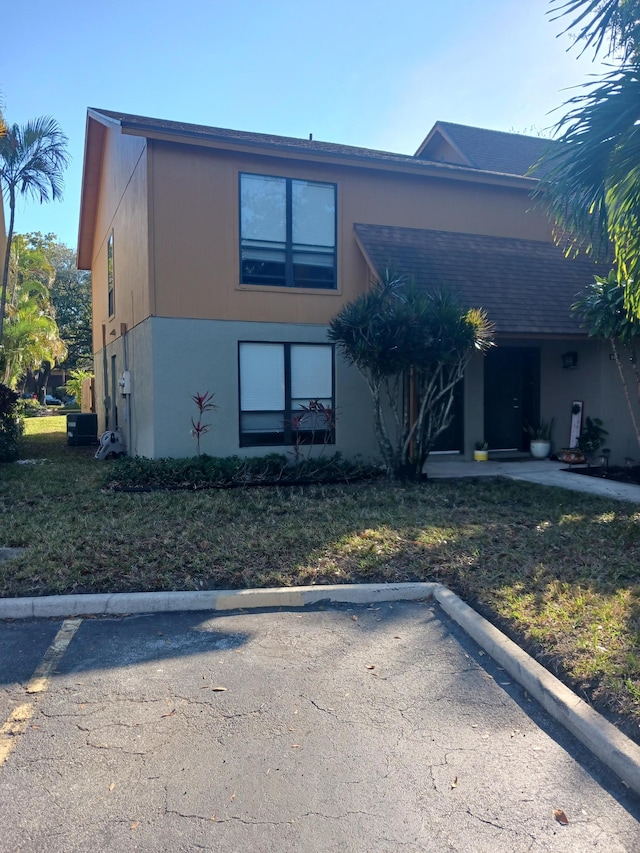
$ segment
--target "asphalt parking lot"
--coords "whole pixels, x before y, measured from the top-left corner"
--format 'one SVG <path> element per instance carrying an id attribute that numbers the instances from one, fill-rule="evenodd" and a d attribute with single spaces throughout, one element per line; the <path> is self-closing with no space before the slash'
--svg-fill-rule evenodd
<path id="1" fill-rule="evenodd" d="M 217 615 L 199 612 L 146 616 L 0 623 L 0 713 L 4 724 L 0 738 L 0 850 L 5 851 L 278 851 L 500 851 L 640 852 L 640 800 L 555 722 L 431 601 Z"/>

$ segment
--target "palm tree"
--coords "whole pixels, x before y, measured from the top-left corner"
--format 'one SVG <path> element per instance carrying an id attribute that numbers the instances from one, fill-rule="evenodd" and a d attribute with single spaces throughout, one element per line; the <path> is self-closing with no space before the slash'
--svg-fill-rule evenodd
<path id="1" fill-rule="evenodd" d="M 57 122 L 52 117 L 40 117 L 21 126 L 15 124 L 7 126 L 5 135 L 0 136 L 0 181 L 4 193 L 8 199 L 10 212 L 0 300 L 0 346 L 2 342 L 9 272 L 9 261 L 14 229 L 16 195 L 38 197 L 41 203 L 62 197 L 62 174 L 68 163 L 67 138 L 62 132 Z"/>
<path id="2" fill-rule="evenodd" d="M 55 277 L 55 271 L 41 251 L 26 248 L 26 238 L 22 235 L 14 235 L 9 289 L 11 293 L 7 300 L 3 342 L 4 384 L 14 387 L 16 382 L 28 372 L 40 368 L 43 362 L 53 364 L 66 356 L 66 347 L 60 336 L 51 300 L 50 287 Z"/>
<path id="3" fill-rule="evenodd" d="M 621 280 L 630 282 L 630 292 L 640 289 L 639 265 L 640 252 L 640 127 L 636 124 L 640 116 L 640 64 L 631 63 L 607 74 L 597 85 L 585 84 L 588 90 L 569 100 L 570 110 L 557 125 L 559 145 L 550 147 L 542 161 L 546 169 L 539 186 L 539 192 L 547 202 L 558 229 L 559 238 L 566 238 L 577 248 L 582 246 L 597 257 L 606 258 L 612 241 Z"/>
<path id="4" fill-rule="evenodd" d="M 626 307 L 640 317 L 640 124 L 640 6 L 640 0 L 551 0 L 561 15 L 569 15 L 569 29 L 577 32 L 576 39 L 599 51 L 604 49 L 608 56 L 621 58 L 621 63 L 598 80 L 585 84 L 580 93 L 565 103 L 569 110 L 556 125 L 556 145 L 550 147 L 537 168 L 542 167 L 538 195 L 546 203 L 555 222 L 557 239 L 573 249 L 583 248 L 597 258 L 608 259 L 613 245 L 619 283 L 624 287 Z"/>

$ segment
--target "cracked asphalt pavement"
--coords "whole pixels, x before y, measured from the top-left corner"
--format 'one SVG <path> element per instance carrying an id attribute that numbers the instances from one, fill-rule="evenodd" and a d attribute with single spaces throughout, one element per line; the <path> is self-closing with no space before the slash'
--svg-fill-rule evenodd
<path id="1" fill-rule="evenodd" d="M 30 696 L 24 690 L 63 621 L 0 623 L 0 712 L 4 723 L 15 708 L 31 701 L 32 713 L 0 770 L 0 851 L 28 851 L 266 851 L 431 851 L 565 853 L 640 851 L 640 801 L 498 668 L 433 602 L 218 615 L 202 612 L 82 620 L 43 691 Z M 568 817 L 565 826 L 553 816 L 559 809 Z"/>

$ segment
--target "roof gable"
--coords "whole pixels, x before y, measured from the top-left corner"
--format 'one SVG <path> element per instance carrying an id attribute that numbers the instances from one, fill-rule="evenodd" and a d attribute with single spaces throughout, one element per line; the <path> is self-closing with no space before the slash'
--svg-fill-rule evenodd
<path id="1" fill-rule="evenodd" d="M 415 158 L 446 163 L 462 164 L 478 170 L 513 175 L 526 176 L 548 148 L 556 142 L 543 138 L 491 130 L 446 122 L 437 122 L 416 152 Z"/>

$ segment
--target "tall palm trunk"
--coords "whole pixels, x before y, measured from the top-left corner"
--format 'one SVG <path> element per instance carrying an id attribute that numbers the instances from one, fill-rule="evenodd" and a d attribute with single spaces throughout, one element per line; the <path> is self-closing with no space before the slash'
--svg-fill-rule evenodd
<path id="1" fill-rule="evenodd" d="M 2 345 L 7 292 L 9 273 L 10 255 L 13 236 L 15 213 L 15 191 L 13 187 L 10 187 L 9 199 L 10 203 L 10 212 L 9 225 L 3 269 L 2 284 L 2 289 L 0 299 L 0 346 Z"/>

